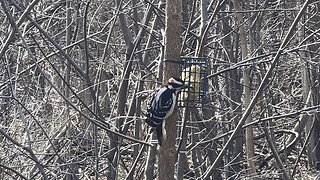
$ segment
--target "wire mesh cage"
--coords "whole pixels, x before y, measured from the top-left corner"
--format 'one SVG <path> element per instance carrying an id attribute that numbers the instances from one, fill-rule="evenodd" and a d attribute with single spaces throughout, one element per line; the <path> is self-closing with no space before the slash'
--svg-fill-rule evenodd
<path id="1" fill-rule="evenodd" d="M 189 84 L 189 87 L 180 92 L 179 96 L 178 97 L 178 107 L 202 107 L 204 97 L 206 96 L 208 83 L 207 77 L 208 73 L 207 66 L 207 62 L 205 58 L 183 57 L 181 59 L 180 69 L 181 73 L 181 77 L 185 82 Z"/>

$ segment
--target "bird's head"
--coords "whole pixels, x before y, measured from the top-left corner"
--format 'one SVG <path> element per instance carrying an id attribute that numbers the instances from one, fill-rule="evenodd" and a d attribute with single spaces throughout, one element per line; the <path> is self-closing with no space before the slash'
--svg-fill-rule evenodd
<path id="1" fill-rule="evenodd" d="M 185 88 L 189 87 L 188 83 L 184 83 L 186 82 L 182 80 L 182 79 L 174 77 L 172 77 L 168 80 L 168 84 L 169 88 L 175 89 L 177 91 L 181 90 Z"/>

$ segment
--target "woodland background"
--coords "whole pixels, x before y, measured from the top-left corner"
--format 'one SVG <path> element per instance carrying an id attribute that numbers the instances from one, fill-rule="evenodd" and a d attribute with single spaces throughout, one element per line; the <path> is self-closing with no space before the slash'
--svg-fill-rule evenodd
<path id="1" fill-rule="evenodd" d="M 162 0 L 58 0 L 1 0 L 0 23 L 0 179 L 154 179 L 158 177 L 158 169 L 162 167 L 156 160 L 158 151 L 154 143 L 146 139 L 149 129 L 144 123 L 147 96 L 162 84 L 164 63 L 165 31 L 166 1 Z M 182 0 L 181 27 L 181 57 L 202 57 L 207 60 L 208 70 L 206 100 L 201 108 L 178 108 L 177 137 L 176 143 L 179 147 L 176 158 L 175 179 L 312 179 L 320 169 L 320 152 L 319 85 L 320 1 L 284 0 Z"/>

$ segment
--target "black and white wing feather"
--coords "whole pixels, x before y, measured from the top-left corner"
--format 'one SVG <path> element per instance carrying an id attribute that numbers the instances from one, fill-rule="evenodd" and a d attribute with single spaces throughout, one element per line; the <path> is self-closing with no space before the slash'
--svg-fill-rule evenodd
<path id="1" fill-rule="evenodd" d="M 165 86 L 156 91 L 154 94 L 153 93 L 149 99 L 147 107 L 147 112 L 146 117 L 147 115 L 146 123 L 153 128 L 156 132 L 158 141 L 160 146 L 161 146 L 163 139 L 163 131 L 162 127 L 164 119 L 168 118 L 172 113 L 175 106 L 176 97 L 175 90 L 172 89 Z"/>
<path id="2" fill-rule="evenodd" d="M 160 126 L 165 118 L 169 117 L 172 113 L 173 109 L 175 105 L 175 91 L 165 86 L 156 91 L 150 98 L 147 107 L 147 118 L 146 123 L 150 126 L 155 128 L 156 127 Z"/>

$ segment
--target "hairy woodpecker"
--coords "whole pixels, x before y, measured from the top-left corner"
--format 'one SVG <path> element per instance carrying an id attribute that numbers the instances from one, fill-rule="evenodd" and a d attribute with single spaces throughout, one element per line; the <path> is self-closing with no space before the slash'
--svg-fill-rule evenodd
<path id="1" fill-rule="evenodd" d="M 151 125 L 152 129 L 156 131 L 158 141 L 160 146 L 161 146 L 163 138 L 164 138 L 165 134 L 164 125 L 166 117 L 167 118 L 172 114 L 176 104 L 177 97 L 176 97 L 178 92 L 188 86 L 182 79 L 174 77 L 173 77 L 168 80 L 168 83 L 153 93 L 150 97 L 148 101 L 146 118 L 146 122 L 150 127 Z"/>

